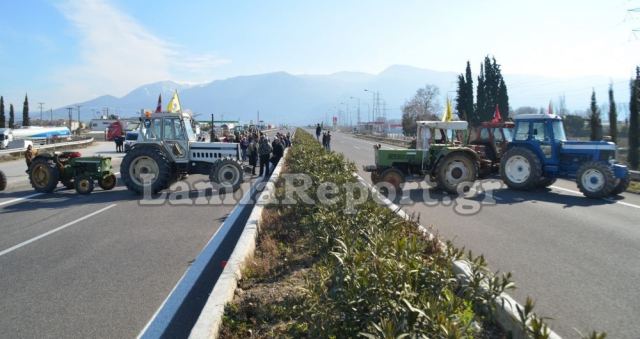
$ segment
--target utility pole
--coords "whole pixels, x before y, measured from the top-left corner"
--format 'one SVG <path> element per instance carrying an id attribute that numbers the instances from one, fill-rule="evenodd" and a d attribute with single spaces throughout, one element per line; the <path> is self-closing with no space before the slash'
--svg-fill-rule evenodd
<path id="1" fill-rule="evenodd" d="M 77 134 L 80 135 L 80 130 L 81 126 L 80 119 L 80 111 L 81 105 L 76 105 L 78 117 L 78 123 Z"/>
<path id="2" fill-rule="evenodd" d="M 39 102 L 38 104 L 40 109 L 40 123 L 42 126 L 43 118 L 43 107 L 44 103 L 43 102 Z"/>
<path id="3" fill-rule="evenodd" d="M 50 120 L 53 125 L 53 115 L 52 108 L 50 108 Z"/>
<path id="4" fill-rule="evenodd" d="M 67 107 L 68 113 L 68 127 L 71 131 L 72 125 L 72 112 L 73 108 L 71 107 Z"/>

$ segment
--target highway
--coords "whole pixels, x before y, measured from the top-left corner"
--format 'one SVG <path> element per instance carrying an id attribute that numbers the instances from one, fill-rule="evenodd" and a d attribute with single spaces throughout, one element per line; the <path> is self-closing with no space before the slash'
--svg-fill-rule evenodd
<path id="1" fill-rule="evenodd" d="M 209 180 L 205 176 L 193 175 L 170 190 L 183 193 L 166 195 L 169 199 L 155 199 L 151 205 L 144 204 L 120 183 L 111 191 L 103 191 L 98 187 L 88 196 L 80 196 L 73 190 L 62 190 L 61 185 L 53 194 L 36 194 L 27 183 L 24 160 L 0 163 L 0 168 L 9 175 L 10 187 L 0 193 L 0 315 L 1 336 L 10 338 L 25 337 L 51 338 L 72 337 L 135 337 L 145 326 L 192 262 L 235 205 L 235 200 L 224 200 L 225 204 L 207 203 L 211 196 L 207 196 L 195 186 L 184 185 Z M 113 157 L 114 171 L 119 171 L 122 154 L 115 153 L 113 143 L 98 143 L 82 151 L 83 155 L 100 154 Z M 239 195 L 249 187 L 247 176 Z M 193 201 L 203 203 L 194 206 Z"/>
<path id="2" fill-rule="evenodd" d="M 528 295 L 536 300 L 536 312 L 542 316 L 554 318 L 548 321 L 554 331 L 566 338 L 581 337 L 577 330 L 586 335 L 592 330 L 606 331 L 609 338 L 639 338 L 640 332 L 636 319 L 640 318 L 640 290 L 637 286 L 640 272 L 640 196 L 628 192 L 614 199 L 593 200 L 582 197 L 573 181 L 559 180 L 549 189 L 530 192 L 513 191 L 501 186 L 498 180 L 482 180 L 482 185 L 494 196 L 481 194 L 474 198 L 453 200 L 451 196 L 419 187 L 417 183 L 408 183 L 403 191 L 415 203 L 402 206 L 405 211 L 419 215 L 421 224 L 429 226 L 444 239 L 452 240 L 455 245 L 485 256 L 492 271 L 512 272 L 518 288 L 509 293 L 522 304 Z M 369 173 L 362 171 L 362 165 L 374 164 L 373 142 L 337 132 L 332 137 L 331 149 L 342 153 L 357 165 L 360 175 L 371 183 Z M 473 207 L 484 200 L 483 206 L 459 213 L 455 211 L 461 202 Z M 383 148 L 399 148 L 395 146 L 383 145 Z"/>

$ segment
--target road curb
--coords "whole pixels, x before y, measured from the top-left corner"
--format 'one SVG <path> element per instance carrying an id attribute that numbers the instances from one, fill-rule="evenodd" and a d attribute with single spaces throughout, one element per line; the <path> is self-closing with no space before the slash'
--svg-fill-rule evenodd
<path id="1" fill-rule="evenodd" d="M 531 337 L 523 331 L 522 325 L 518 313 L 518 308 L 524 311 L 524 307 L 506 293 L 502 293 L 495 301 L 495 306 L 496 312 L 495 316 L 498 323 L 507 333 L 508 337 L 516 339 Z M 354 173 L 354 175 L 360 183 L 366 187 L 382 202 L 392 211 L 405 220 L 414 221 L 411 216 L 404 211 L 397 205 L 379 193 L 377 189 L 362 178 L 358 173 Z M 472 275 L 470 263 L 464 260 L 458 260 L 453 262 L 453 271 L 459 281 L 463 284 L 467 283 Z M 420 231 L 429 239 L 433 239 L 435 235 L 422 225 L 416 222 Z M 549 339 L 561 339 L 559 335 L 549 328 Z M 439 240 L 439 245 L 446 249 L 446 244 Z"/>
<path id="2" fill-rule="evenodd" d="M 222 324 L 226 304 L 232 301 L 238 282 L 242 276 L 242 272 L 248 260 L 253 256 L 256 246 L 256 241 L 258 233 L 262 220 L 262 213 L 264 206 L 274 194 L 275 187 L 275 183 L 280 173 L 289 148 L 286 148 L 283 156 L 273 171 L 268 181 L 264 183 L 263 189 L 256 201 L 255 205 L 230 257 L 222 273 L 218 279 L 196 323 L 192 328 L 189 338 L 195 339 L 212 338 L 217 338 Z"/>

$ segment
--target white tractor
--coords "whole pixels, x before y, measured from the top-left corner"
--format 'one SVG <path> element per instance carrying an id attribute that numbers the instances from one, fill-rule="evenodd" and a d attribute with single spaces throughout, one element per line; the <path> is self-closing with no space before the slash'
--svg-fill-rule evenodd
<path id="1" fill-rule="evenodd" d="M 121 164 L 121 176 L 128 189 L 141 195 L 146 190 L 154 193 L 167 188 L 173 183 L 191 174 L 200 174 L 209 175 L 210 180 L 219 185 L 219 192 L 233 191 L 237 190 L 243 181 L 243 173 L 240 161 L 240 148 L 238 143 L 206 142 L 197 142 L 197 136 L 193 130 L 191 118 L 188 114 L 178 113 L 155 113 L 145 115 L 139 128 L 137 141 L 126 154 Z"/>

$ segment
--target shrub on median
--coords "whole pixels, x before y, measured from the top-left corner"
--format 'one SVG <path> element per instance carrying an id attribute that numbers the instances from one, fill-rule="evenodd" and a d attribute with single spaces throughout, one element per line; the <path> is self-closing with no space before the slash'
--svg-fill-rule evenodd
<path id="1" fill-rule="evenodd" d="M 248 327 L 254 328 L 253 336 L 307 337 L 395 337 L 407 334 L 413 337 L 492 337 L 505 335 L 492 326 L 493 302 L 505 289 L 511 288 L 510 275 L 494 276 L 487 271 L 483 258 L 466 255 L 472 263 L 472 277 L 464 287 L 460 284 L 452 270 L 452 263 L 463 256 L 463 252 L 450 245 L 443 247 L 438 240 L 425 238 L 414 222 L 404 220 L 385 207 L 380 206 L 370 197 L 351 214 L 344 213 L 349 198 L 344 184 L 357 182 L 353 176 L 356 167 L 340 154 L 325 151 L 312 136 L 301 130 L 297 131 L 294 144 L 286 159 L 287 172 L 304 173 L 311 177 L 312 185 L 307 191 L 312 196 L 322 182 L 337 183 L 336 201 L 333 205 L 321 204 L 306 204 L 296 196 L 297 203 L 292 205 L 275 205 L 266 210 L 272 220 L 263 226 L 261 238 L 268 236 L 266 256 L 258 245 L 257 262 L 267 259 L 270 263 L 267 270 L 253 270 L 249 277 L 255 284 L 245 282 L 244 287 L 251 288 L 274 280 L 273 275 L 285 280 L 290 296 L 276 300 L 262 300 L 264 310 L 279 309 L 277 317 L 254 315 L 253 319 L 239 313 L 237 305 L 228 309 L 223 334 L 241 337 L 247 333 L 239 333 Z M 528 309 L 522 315 L 537 325 L 531 333 L 533 337 L 544 337 L 547 329 L 543 322 Z M 305 284 L 291 288 L 287 277 L 303 269 Z M 275 198 L 284 198 L 284 184 L 279 182 Z M 273 247 L 273 238 L 281 245 Z M 271 264 L 276 256 L 278 264 Z M 250 303 L 255 308 L 255 301 Z"/>

